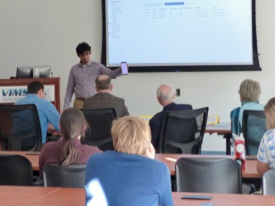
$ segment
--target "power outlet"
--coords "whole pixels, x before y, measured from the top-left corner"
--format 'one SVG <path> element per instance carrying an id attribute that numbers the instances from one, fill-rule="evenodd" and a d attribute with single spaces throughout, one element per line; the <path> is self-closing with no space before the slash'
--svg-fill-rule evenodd
<path id="1" fill-rule="evenodd" d="M 176 96 L 180 96 L 181 94 L 181 93 L 180 89 L 176 89 Z"/>

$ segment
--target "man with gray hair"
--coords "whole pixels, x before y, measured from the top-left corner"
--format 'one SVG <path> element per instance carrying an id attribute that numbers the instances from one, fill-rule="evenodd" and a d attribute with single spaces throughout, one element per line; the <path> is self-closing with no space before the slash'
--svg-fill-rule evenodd
<path id="1" fill-rule="evenodd" d="M 163 119 L 165 115 L 165 112 L 169 111 L 188 110 L 192 110 L 192 106 L 189 104 L 178 104 L 174 103 L 175 93 L 175 92 L 172 86 L 168 85 L 161 85 L 157 90 L 157 99 L 159 103 L 163 106 L 163 110 L 155 115 L 154 116 L 149 122 L 149 123 L 151 130 L 152 139 L 152 143 L 158 153 L 160 134 L 163 120 Z"/>

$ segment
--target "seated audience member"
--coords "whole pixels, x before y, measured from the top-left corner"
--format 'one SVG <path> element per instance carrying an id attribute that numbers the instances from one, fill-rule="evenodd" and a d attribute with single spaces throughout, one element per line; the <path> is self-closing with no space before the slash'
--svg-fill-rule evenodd
<path id="1" fill-rule="evenodd" d="M 241 103 L 241 107 L 236 108 L 232 110 L 230 115 L 231 119 L 232 127 L 232 133 L 239 135 L 242 131 L 242 127 L 243 113 L 244 110 L 263 110 L 264 106 L 263 104 L 259 104 L 259 99 L 261 92 L 261 90 L 259 82 L 253 80 L 247 79 L 241 83 L 239 90 L 240 99 Z"/>
<path id="2" fill-rule="evenodd" d="M 172 86 L 168 85 L 161 85 L 157 90 L 157 99 L 159 103 L 163 106 L 163 110 L 155 115 L 153 117 L 149 122 L 150 127 L 151 129 L 152 139 L 152 143 L 157 151 L 158 151 L 160 135 L 162 124 L 165 114 L 165 112 L 169 111 L 188 110 L 192 110 L 192 106 L 188 104 L 178 104 L 174 103 L 175 93 L 174 89 Z"/>
<path id="3" fill-rule="evenodd" d="M 267 130 L 263 136 L 258 150 L 257 161 L 257 169 L 258 173 L 262 176 L 266 171 L 270 169 L 275 168 L 275 97 L 271 99 L 270 99 L 266 105 L 264 109 L 265 117 L 266 115 L 266 124 Z"/>
<path id="4" fill-rule="evenodd" d="M 113 89 L 113 85 L 111 84 L 111 80 L 109 76 L 105 75 L 99 75 L 96 79 L 95 81 L 96 85 L 96 90 L 98 93 L 84 101 L 84 109 L 96 109 L 107 108 L 111 108 L 111 107 L 116 109 L 117 115 L 118 117 L 122 117 L 128 115 L 129 115 L 129 113 L 126 106 L 125 105 L 124 99 L 116 97 L 110 93 Z"/>
<path id="5" fill-rule="evenodd" d="M 138 117 L 127 116 L 114 121 L 111 131 L 113 140 L 114 151 L 108 151 L 101 154 L 96 154 L 89 159 L 86 169 L 86 203 L 88 203 L 92 198 L 88 189 L 89 184 L 92 179 L 98 178 L 101 183 L 106 195 L 109 205 L 116 206 L 127 206 L 156 205 L 169 206 L 173 205 L 171 190 L 171 186 L 170 173 L 166 165 L 153 159 L 155 152 L 151 142 L 150 130 L 148 124 L 142 119 Z"/>
<path id="6" fill-rule="evenodd" d="M 63 135 L 61 141 L 55 142 L 49 142 L 45 144 L 42 148 L 39 158 L 39 167 L 41 174 L 44 165 L 49 164 L 59 164 L 63 166 L 74 164 L 85 164 L 90 156 L 96 153 L 102 152 L 96 147 L 87 145 L 81 145 L 80 138 L 84 136 L 87 125 L 85 118 L 82 112 L 75 108 L 70 108 L 62 112 L 60 122 L 61 132 Z"/>
<path id="7" fill-rule="evenodd" d="M 41 126 L 42 137 L 42 141 L 43 145 L 46 142 L 49 123 L 54 127 L 56 131 L 60 131 L 59 124 L 60 115 L 56 109 L 53 104 L 45 99 L 44 88 L 43 84 L 38 81 L 34 81 L 29 84 L 27 89 L 28 91 L 26 97 L 19 100 L 14 104 L 17 105 L 35 104 L 37 109 L 40 122 Z M 26 128 L 30 128 L 29 122 L 24 121 L 20 121 L 22 122 L 12 130 L 17 134 L 22 133 L 26 133 Z M 25 120 L 24 116 L 26 116 L 31 115 L 26 113 L 22 114 L 22 113 L 17 117 L 21 117 Z"/>

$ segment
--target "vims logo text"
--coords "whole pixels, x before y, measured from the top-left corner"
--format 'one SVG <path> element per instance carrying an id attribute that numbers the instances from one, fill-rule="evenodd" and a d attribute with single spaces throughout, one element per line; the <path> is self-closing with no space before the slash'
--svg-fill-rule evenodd
<path id="1" fill-rule="evenodd" d="M 2 96 L 6 97 L 11 96 L 26 96 L 27 94 L 27 89 L 2 89 Z"/>

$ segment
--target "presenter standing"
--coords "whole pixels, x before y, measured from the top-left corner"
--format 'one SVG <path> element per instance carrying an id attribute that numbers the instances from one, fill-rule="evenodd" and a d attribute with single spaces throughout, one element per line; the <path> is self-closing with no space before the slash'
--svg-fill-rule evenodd
<path id="1" fill-rule="evenodd" d="M 76 48 L 77 54 L 80 59 L 80 62 L 72 67 L 70 71 L 66 92 L 63 111 L 69 107 L 73 93 L 75 93 L 75 98 L 73 106 L 76 108 L 81 109 L 83 108 L 84 100 L 92 96 L 97 93 L 95 89 L 95 78 L 101 74 L 107 74 L 110 78 L 114 79 L 121 75 L 121 68 L 117 68 L 116 70 L 111 70 L 98 62 L 91 61 L 91 47 L 86 43 L 84 42 L 79 44 Z"/>

